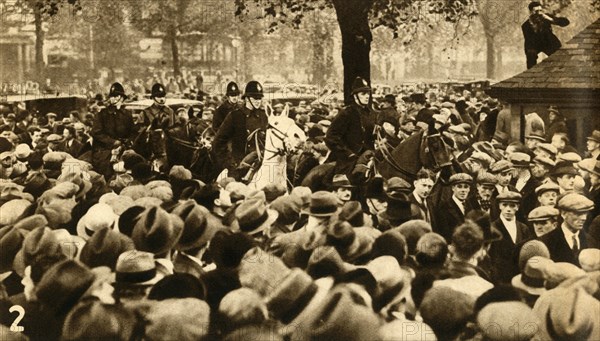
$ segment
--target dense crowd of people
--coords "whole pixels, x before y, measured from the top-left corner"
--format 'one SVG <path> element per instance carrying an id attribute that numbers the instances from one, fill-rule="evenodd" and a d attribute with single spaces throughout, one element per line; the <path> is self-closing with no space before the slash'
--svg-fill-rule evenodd
<path id="1" fill-rule="evenodd" d="M 290 165 L 289 187 L 274 184 L 258 189 L 242 181 L 241 161 L 218 154 L 231 176 L 204 183 L 183 165 L 152 167 L 152 162 L 127 146 L 140 130 L 162 131 L 193 121 L 212 133 L 224 154 L 243 149 L 252 124 L 259 128 L 267 124 L 261 113 L 262 88 L 259 82 L 249 82 L 243 95 L 237 84 L 228 84 L 224 98 L 206 98 L 200 111 L 171 109 L 163 105 L 170 87 L 159 84 L 145 86 L 155 103 L 152 108 L 133 115 L 122 107 L 128 90 L 115 82 L 106 101 L 101 95 L 90 101 L 88 112 L 58 112 L 41 117 L 19 105 L 17 112 L 2 112 L 0 134 L 0 338 L 40 340 L 554 340 L 600 340 L 600 130 L 587 137 L 587 151 L 578 151 L 570 145 L 566 123 L 558 108 L 551 107 L 548 123 L 534 113 L 526 115 L 525 142 L 512 141 L 510 118 L 499 102 L 481 92 L 445 92 L 438 88 L 402 88 L 374 104 L 367 82 L 356 80 L 352 93 L 357 107 L 302 102 L 288 112 L 308 137 Z M 411 181 L 398 177 L 384 178 L 370 174 L 368 157 L 377 157 L 382 144 L 394 148 L 422 130 L 441 133 L 455 161 L 455 170 L 422 168 Z M 327 188 L 313 187 L 303 181 L 312 169 L 336 159 L 332 181 Z M 25 313 L 17 323 L 13 307 L 22 306 Z M 379 139 L 374 139 L 367 124 L 379 127 Z M 273 109 L 279 114 L 285 103 L 278 103 Z M 346 128 L 353 119 L 358 126 Z"/>

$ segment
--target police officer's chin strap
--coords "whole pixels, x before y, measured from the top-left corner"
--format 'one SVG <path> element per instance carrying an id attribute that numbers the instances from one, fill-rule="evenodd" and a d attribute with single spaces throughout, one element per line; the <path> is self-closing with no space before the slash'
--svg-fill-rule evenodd
<path id="1" fill-rule="evenodd" d="M 248 99 L 247 99 L 250 104 L 250 106 L 251 106 L 253 110 L 257 110 L 260 108 L 260 104 L 259 107 L 256 107 L 253 102 L 251 98 L 249 96 Z"/>
<path id="2" fill-rule="evenodd" d="M 366 108 L 368 107 L 370 102 L 371 102 L 371 95 L 369 95 L 369 99 L 367 103 L 362 103 L 362 102 L 359 98 L 358 94 L 353 94 L 355 103 L 361 107 Z"/>

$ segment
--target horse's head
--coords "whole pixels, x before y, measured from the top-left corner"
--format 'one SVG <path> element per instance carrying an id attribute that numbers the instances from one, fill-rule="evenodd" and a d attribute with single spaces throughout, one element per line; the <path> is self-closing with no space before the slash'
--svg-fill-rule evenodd
<path id="1" fill-rule="evenodd" d="M 289 113 L 289 107 L 287 104 L 280 115 L 276 115 L 274 111 L 270 105 L 267 105 L 266 110 L 269 125 L 267 129 L 272 131 L 273 135 L 291 148 L 295 149 L 306 140 L 306 134 L 301 128 L 297 126 L 294 120 L 288 117 Z"/>

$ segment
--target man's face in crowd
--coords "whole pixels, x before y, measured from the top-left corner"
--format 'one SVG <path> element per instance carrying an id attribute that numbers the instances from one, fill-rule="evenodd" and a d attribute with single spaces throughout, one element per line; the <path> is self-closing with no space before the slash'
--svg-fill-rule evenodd
<path id="1" fill-rule="evenodd" d="M 551 190 L 549 191 L 545 191 L 538 195 L 538 200 L 542 206 L 550 206 L 554 207 L 556 205 L 557 201 L 558 193 L 555 191 Z"/>
<path id="2" fill-rule="evenodd" d="M 591 140 L 587 140 L 587 151 L 591 152 L 600 148 L 600 143 L 596 142 L 598 141 Z"/>
<path id="3" fill-rule="evenodd" d="M 401 129 L 405 132 L 410 134 L 415 130 L 415 126 L 413 122 L 411 121 L 409 121 L 407 122 L 401 126 Z"/>
<path id="4" fill-rule="evenodd" d="M 50 142 L 49 141 L 48 146 L 51 150 L 56 151 L 58 149 L 59 145 L 59 143 L 57 142 Z"/>
<path id="5" fill-rule="evenodd" d="M 238 103 L 239 101 L 239 96 L 228 96 L 229 103 L 230 102 L 234 104 Z"/>
<path id="6" fill-rule="evenodd" d="M 559 135 L 555 135 L 552 137 L 551 144 L 555 147 L 560 151 L 562 151 L 565 147 L 566 145 L 563 139 Z"/>
<path id="7" fill-rule="evenodd" d="M 343 202 L 346 202 L 350 200 L 352 195 L 350 188 L 341 187 L 341 188 L 336 189 L 335 193 L 339 199 Z"/>
<path id="8" fill-rule="evenodd" d="M 460 183 L 452 186 L 453 195 L 457 197 L 460 200 L 466 200 L 468 195 L 470 191 L 470 187 L 468 184 L 464 183 Z"/>
<path id="9" fill-rule="evenodd" d="M 32 142 L 37 144 L 41 138 L 42 136 L 42 135 L 41 131 L 35 131 L 31 136 Z"/>
<path id="10" fill-rule="evenodd" d="M 557 177 L 557 181 L 559 186 L 566 191 L 571 191 L 574 189 L 575 177 L 574 175 L 566 174 Z"/>
<path id="11" fill-rule="evenodd" d="M 67 140 L 69 140 L 73 138 L 73 136 L 71 135 L 69 130 L 68 129 L 64 129 L 63 132 L 63 137 Z"/>
<path id="12" fill-rule="evenodd" d="M 556 112 L 555 114 L 552 110 L 550 113 L 549 111 L 549 119 L 551 122 L 555 120 L 556 120 L 557 117 Z"/>
<path id="13" fill-rule="evenodd" d="M 369 101 L 370 93 L 368 92 L 360 92 L 355 95 L 356 96 L 357 104 L 362 105 L 367 105 Z"/>
<path id="14" fill-rule="evenodd" d="M 531 172 L 534 177 L 540 179 L 544 177 L 548 174 L 548 169 L 543 165 L 536 162 L 531 165 Z"/>
<path id="15" fill-rule="evenodd" d="M 504 187 L 507 186 L 510 182 L 512 178 L 512 170 L 507 170 L 503 172 L 498 174 L 497 177 L 499 185 Z"/>
<path id="16" fill-rule="evenodd" d="M 231 198 L 230 196 L 230 192 L 224 189 L 220 189 L 219 196 L 219 197 L 215 203 L 215 205 L 220 207 L 223 209 L 227 209 L 227 208 L 232 206 Z"/>
<path id="17" fill-rule="evenodd" d="M 375 215 L 382 212 L 386 210 L 387 206 L 387 202 L 379 199 L 373 198 L 369 198 L 366 200 L 368 208 L 371 214 Z"/>
<path id="18" fill-rule="evenodd" d="M 419 179 L 415 181 L 414 182 L 414 187 L 415 187 L 414 191 L 416 195 L 423 199 L 427 198 L 431 192 L 432 189 L 434 184 L 433 180 L 429 179 Z"/>
<path id="19" fill-rule="evenodd" d="M 500 202 L 499 206 L 501 213 L 502 216 L 507 220 L 512 221 L 515 217 L 515 215 L 519 207 L 519 205 L 513 202 Z"/>
<path id="20" fill-rule="evenodd" d="M 533 222 L 534 231 L 537 237 L 540 237 L 555 229 L 557 225 L 557 223 L 555 219 L 550 219 L 543 221 L 539 221 Z"/>
<path id="21" fill-rule="evenodd" d="M 472 158 L 469 158 L 467 161 L 468 165 L 467 165 L 469 169 L 470 169 L 472 173 L 476 173 L 480 171 L 483 168 L 480 162 L 479 161 Z"/>
<path id="22" fill-rule="evenodd" d="M 491 200 L 492 195 L 494 188 L 495 187 L 485 184 L 477 184 L 477 189 L 478 193 L 482 200 Z"/>
<path id="23" fill-rule="evenodd" d="M 576 212 L 564 211 L 566 212 L 561 212 L 564 222 L 569 230 L 573 232 L 579 231 L 582 229 L 585 222 L 587 218 L 587 212 Z"/>
<path id="24" fill-rule="evenodd" d="M 3 159 L 0 160 L 0 164 L 5 168 L 9 168 L 13 166 L 12 156 L 8 156 Z"/>

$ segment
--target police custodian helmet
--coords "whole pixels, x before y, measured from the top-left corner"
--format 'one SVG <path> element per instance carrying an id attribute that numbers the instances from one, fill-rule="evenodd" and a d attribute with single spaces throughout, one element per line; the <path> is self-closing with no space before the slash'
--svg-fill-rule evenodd
<path id="1" fill-rule="evenodd" d="M 227 84 L 226 92 L 226 96 L 230 97 L 233 96 L 239 96 L 240 94 L 239 86 L 234 82 L 232 81 Z"/>
<path id="2" fill-rule="evenodd" d="M 166 92 L 165 88 L 162 84 L 158 83 L 155 83 L 152 88 L 151 91 L 151 98 L 160 97 L 166 97 Z"/>
<path id="3" fill-rule="evenodd" d="M 370 92 L 371 88 L 367 82 L 367 81 L 360 77 L 356 77 L 352 85 L 352 95 L 362 92 Z"/>
<path id="4" fill-rule="evenodd" d="M 127 97 L 125 93 L 125 91 L 123 87 L 120 83 L 116 82 L 117 83 L 113 83 L 110 89 L 109 93 L 109 97 L 112 97 L 121 96 L 125 98 Z"/>
<path id="5" fill-rule="evenodd" d="M 264 97 L 262 85 L 257 81 L 252 81 L 248 82 L 245 88 L 243 98 L 250 97 L 254 98 L 255 99 L 261 99 Z"/>

